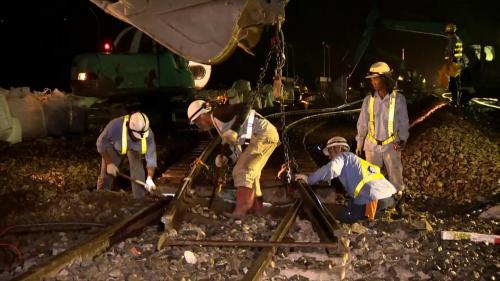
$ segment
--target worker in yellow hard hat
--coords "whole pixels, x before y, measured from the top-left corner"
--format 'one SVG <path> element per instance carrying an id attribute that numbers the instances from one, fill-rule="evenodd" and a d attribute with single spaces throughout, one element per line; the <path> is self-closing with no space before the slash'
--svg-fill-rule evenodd
<path id="1" fill-rule="evenodd" d="M 460 85 L 461 87 L 460 73 L 464 66 L 463 53 L 463 47 L 462 42 L 456 33 L 457 29 L 456 24 L 448 23 L 445 28 L 445 32 L 448 38 L 448 42 L 447 46 L 445 50 L 445 63 L 447 75 L 449 76 L 448 90 L 451 92 L 452 100 L 452 105 L 456 107 L 460 106 L 461 98 L 461 94 Z"/>
<path id="2" fill-rule="evenodd" d="M 401 153 L 409 136 L 409 123 L 406 100 L 403 94 L 399 93 L 394 87 L 394 82 L 392 78 L 392 71 L 386 62 L 377 62 L 371 65 L 369 72 L 366 78 L 370 79 L 373 92 L 364 98 L 357 124 L 357 134 L 356 138 L 357 142 L 356 154 L 361 155 L 364 150 L 367 161 L 381 167 L 385 166 L 388 174 L 389 181 L 395 186 L 398 191 L 397 196 L 402 199 L 398 202 L 397 208 L 400 213 L 405 213 L 403 207 L 405 186 L 403 180 Z"/>

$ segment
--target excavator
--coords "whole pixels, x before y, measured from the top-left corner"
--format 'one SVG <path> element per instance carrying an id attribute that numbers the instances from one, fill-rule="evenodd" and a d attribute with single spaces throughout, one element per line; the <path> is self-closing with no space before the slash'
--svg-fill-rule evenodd
<path id="1" fill-rule="evenodd" d="M 464 32 L 467 28 L 459 26 L 457 34 L 462 39 L 466 63 L 466 67 L 461 70 L 461 85 L 462 97 L 465 103 L 472 98 L 477 97 L 498 97 L 500 90 L 500 61 L 495 58 L 495 50 L 498 46 L 473 37 L 475 34 Z M 443 41 L 442 46 L 446 46 L 447 37 L 444 31 L 447 23 L 414 21 L 404 21 L 387 19 L 382 17 L 378 9 L 375 8 L 371 10 L 366 19 L 366 27 L 361 37 L 360 42 L 354 52 L 347 55 L 344 61 L 346 68 L 343 74 L 336 80 L 335 94 L 341 96 L 351 94 L 359 98 L 359 94 L 353 93 L 348 93 L 348 89 L 352 86 L 349 80 L 357 70 L 358 65 L 364 56 L 373 36 L 377 30 L 384 29 L 427 35 Z M 450 76 L 445 67 L 441 67 L 440 69 L 436 68 L 435 73 L 440 77 L 437 77 L 437 87 L 445 91 L 447 90 L 448 77 Z M 404 64 L 400 66 L 395 66 L 398 80 L 400 86 L 409 84 L 401 68 Z M 443 51 L 443 64 L 444 62 L 444 48 Z M 401 61 L 404 63 L 404 54 Z M 413 83 L 421 81 L 410 81 Z"/>
<path id="2" fill-rule="evenodd" d="M 183 0 L 121 0 L 117 1 L 99 0 L 89 0 L 105 12 L 130 25 L 115 37 L 114 42 L 105 42 L 100 52 L 80 54 L 73 59 L 71 74 L 71 85 L 73 93 L 79 96 L 96 97 L 103 103 L 91 109 L 91 122 L 99 123 L 111 116 L 122 114 L 124 110 L 134 110 L 148 108 L 152 112 L 163 112 L 169 116 L 172 122 L 178 121 L 180 116 L 186 115 L 182 111 L 185 101 L 191 97 L 195 89 L 202 89 L 210 77 L 211 65 L 218 64 L 228 59 L 238 47 L 250 54 L 259 41 L 265 26 L 274 25 L 279 28 L 285 19 L 285 7 L 288 0 Z M 179 112 L 165 113 L 165 104 L 170 104 L 169 108 Z M 156 119 L 165 120 L 164 116 Z"/>

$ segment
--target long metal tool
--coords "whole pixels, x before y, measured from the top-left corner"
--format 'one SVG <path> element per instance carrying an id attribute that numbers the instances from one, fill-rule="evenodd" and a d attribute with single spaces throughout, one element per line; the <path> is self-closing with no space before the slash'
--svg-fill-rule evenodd
<path id="1" fill-rule="evenodd" d="M 131 181 L 132 182 L 140 185 L 147 189 L 147 184 L 144 182 L 133 178 L 123 173 L 119 172 L 117 172 L 118 175 L 122 177 Z"/>

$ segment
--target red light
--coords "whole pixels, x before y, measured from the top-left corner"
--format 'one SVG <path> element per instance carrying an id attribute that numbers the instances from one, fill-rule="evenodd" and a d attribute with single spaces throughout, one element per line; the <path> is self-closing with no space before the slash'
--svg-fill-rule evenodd
<path id="1" fill-rule="evenodd" d="M 104 46 L 104 52 L 108 53 L 111 52 L 111 44 L 109 43 L 105 43 Z"/>

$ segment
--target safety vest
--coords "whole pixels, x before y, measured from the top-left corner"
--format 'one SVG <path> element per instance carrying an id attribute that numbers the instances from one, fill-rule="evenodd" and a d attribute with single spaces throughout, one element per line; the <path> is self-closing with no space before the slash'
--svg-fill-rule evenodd
<path id="1" fill-rule="evenodd" d="M 461 41 L 460 40 L 455 43 L 453 54 L 454 57 L 457 61 L 461 59 L 463 55 L 463 46 Z"/>
<path id="2" fill-rule="evenodd" d="M 121 154 L 124 155 L 127 153 L 128 145 L 128 140 L 127 135 L 128 131 L 127 124 L 129 120 L 130 116 L 125 114 L 122 126 L 122 139 Z M 147 147 L 146 138 L 141 138 L 141 153 L 142 155 L 146 154 L 147 150 Z"/>
<path id="3" fill-rule="evenodd" d="M 357 157 L 360 162 L 361 166 L 362 178 L 358 183 L 355 188 L 354 193 L 354 198 L 357 198 L 360 192 L 365 185 L 367 183 L 373 180 L 377 179 L 384 178 L 383 174 L 380 173 L 380 168 L 376 165 L 370 163 L 364 160 L 359 157 Z"/>
<path id="4" fill-rule="evenodd" d="M 374 108 L 374 95 L 370 96 L 369 104 L 368 108 L 369 116 L 369 128 L 368 139 L 374 143 L 380 145 L 384 145 L 392 142 L 397 138 L 397 133 L 398 132 L 394 133 L 394 125 L 395 103 L 397 91 L 393 91 L 393 95 L 390 95 L 389 108 L 389 112 L 387 128 L 387 132 L 389 137 L 382 141 L 375 138 L 375 131 Z"/>

